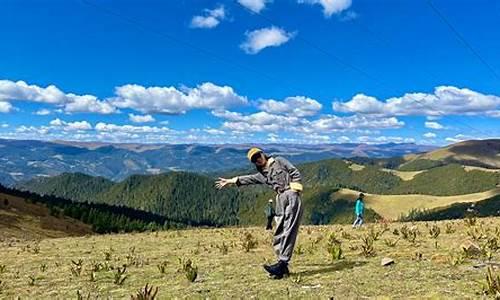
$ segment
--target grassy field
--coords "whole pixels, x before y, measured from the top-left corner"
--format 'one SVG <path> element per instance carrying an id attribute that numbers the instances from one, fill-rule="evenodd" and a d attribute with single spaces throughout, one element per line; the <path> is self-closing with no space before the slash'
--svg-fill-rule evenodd
<path id="1" fill-rule="evenodd" d="M 260 228 L 195 229 L 157 232 L 45 239 L 38 242 L 13 239 L 0 243 L 0 298 L 43 299 L 79 299 L 113 298 L 117 299 L 128 298 L 147 284 L 159 288 L 158 299 L 181 298 L 333 298 L 340 299 L 374 297 L 406 298 L 411 297 L 450 298 L 480 298 L 488 265 L 497 265 L 500 255 L 496 252 L 500 244 L 500 219 L 490 218 L 475 221 L 447 221 L 435 223 L 392 223 L 371 225 L 355 230 L 348 226 L 304 226 L 301 230 L 289 277 L 282 280 L 271 280 L 260 265 L 275 260 L 270 246 L 271 234 Z M 192 261 L 197 270 L 197 279 L 192 283 L 188 279 L 178 259 Z M 460 245 L 468 240 L 479 245 L 485 252 L 466 256 Z M 340 243 L 343 252 L 341 258 L 335 261 L 327 248 Z M 380 266 L 383 257 L 393 258 L 395 263 L 389 266 Z M 124 265 L 128 266 L 122 276 L 117 270 Z M 436 232 L 440 231 L 437 237 L 431 237 L 430 231 Z M 370 254 L 370 241 L 374 242 Z"/>
<path id="2" fill-rule="evenodd" d="M 366 194 L 365 199 L 366 206 L 372 209 L 381 216 L 388 219 L 395 220 L 402 216 L 407 214 L 414 209 L 425 210 L 448 206 L 455 203 L 471 203 L 476 202 L 490 198 L 500 194 L 500 187 L 484 192 L 453 196 L 414 195 L 388 195 Z M 342 199 L 355 200 L 360 193 L 357 191 L 346 189 L 341 189 L 334 194 L 334 199 Z"/>

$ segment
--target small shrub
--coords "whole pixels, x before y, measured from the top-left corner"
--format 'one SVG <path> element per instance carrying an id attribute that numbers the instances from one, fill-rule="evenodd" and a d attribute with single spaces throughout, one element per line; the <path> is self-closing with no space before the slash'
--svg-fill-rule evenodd
<path id="1" fill-rule="evenodd" d="M 448 223 L 445 226 L 445 233 L 448 234 L 453 234 L 455 231 L 454 226 L 453 228 L 452 224 Z"/>
<path id="2" fill-rule="evenodd" d="M 0 264 L 0 274 L 5 273 L 7 268 L 6 265 L 2 264 Z"/>
<path id="3" fill-rule="evenodd" d="M 186 259 L 188 260 L 180 260 L 180 262 L 182 266 L 182 270 L 188 280 L 188 281 L 193 282 L 196 280 L 198 274 L 198 270 L 196 266 L 195 267 L 190 259 Z"/>
<path id="4" fill-rule="evenodd" d="M 500 277 L 498 274 L 494 274 L 491 266 L 489 266 L 487 272 L 485 281 L 483 284 L 483 293 L 496 299 L 500 299 Z"/>
<path id="5" fill-rule="evenodd" d="M 380 238 L 383 233 L 383 231 L 379 231 L 373 226 L 371 226 L 370 229 L 369 233 L 368 233 L 373 240 L 376 241 Z"/>
<path id="6" fill-rule="evenodd" d="M 80 259 L 77 261 L 73 260 L 71 261 L 72 263 L 71 268 L 71 272 L 73 276 L 78 277 L 80 276 L 83 269 L 83 261 L 84 260 Z"/>
<path id="7" fill-rule="evenodd" d="M 114 275 L 114 284 L 118 285 L 122 285 L 124 282 L 128 277 L 129 276 L 125 274 L 127 270 L 127 266 L 125 265 L 124 264 L 122 268 L 118 267 L 115 272 Z"/>
<path id="8" fill-rule="evenodd" d="M 224 242 L 221 242 L 223 243 L 216 246 L 219 250 L 219 252 L 223 255 L 224 255 L 228 254 L 229 250 L 229 246 Z"/>
<path id="9" fill-rule="evenodd" d="M 168 267 L 168 263 L 167 261 L 163 261 L 157 265 L 158 271 L 159 269 L 160 274 L 164 274 L 166 273 L 167 265 Z"/>
<path id="10" fill-rule="evenodd" d="M 374 254 L 374 247 L 373 245 L 374 241 L 371 236 L 367 235 L 364 235 L 361 239 L 362 243 L 361 246 L 362 250 L 362 254 L 366 257 L 373 256 Z"/>
<path id="11" fill-rule="evenodd" d="M 40 270 L 42 273 L 46 271 L 47 269 L 47 264 L 44 263 L 40 265 Z"/>
<path id="12" fill-rule="evenodd" d="M 338 260 L 342 258 L 342 250 L 341 243 L 336 237 L 334 233 L 331 233 L 328 238 L 327 245 L 327 250 L 332 260 Z"/>
<path id="13" fill-rule="evenodd" d="M 250 232 L 248 232 L 248 231 L 244 233 L 241 239 L 241 243 L 242 247 L 245 252 L 248 252 L 253 249 L 257 247 L 258 242 L 257 241 Z"/>
<path id="14" fill-rule="evenodd" d="M 384 243 L 389 247 L 391 247 L 391 248 L 396 246 L 399 240 L 399 239 L 394 240 L 388 239 L 384 239 Z"/>
<path id="15" fill-rule="evenodd" d="M 158 287 L 154 288 L 153 287 L 153 286 L 148 287 L 148 284 L 146 284 L 146 286 L 142 289 L 138 291 L 136 295 L 131 295 L 131 300 L 153 300 L 155 299 L 158 292 Z"/>
<path id="16" fill-rule="evenodd" d="M 441 231 L 439 227 L 440 226 L 434 225 L 430 227 L 429 232 L 430 237 L 435 239 L 440 235 Z"/>

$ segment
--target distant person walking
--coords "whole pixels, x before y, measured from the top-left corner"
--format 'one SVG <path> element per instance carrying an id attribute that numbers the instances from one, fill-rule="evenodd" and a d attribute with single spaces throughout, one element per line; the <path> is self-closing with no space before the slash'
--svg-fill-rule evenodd
<path id="1" fill-rule="evenodd" d="M 357 200 L 356 199 L 355 208 L 355 212 L 356 218 L 353 224 L 353 228 L 359 228 L 364 222 L 363 218 L 364 208 L 364 203 L 363 198 L 364 200 L 364 194 L 362 193 L 360 193 Z"/>
<path id="2" fill-rule="evenodd" d="M 237 186 L 241 186 L 257 184 L 264 184 L 270 187 L 277 193 L 276 198 L 276 221 L 277 225 L 273 240 L 273 246 L 278 259 L 278 263 L 271 265 L 264 265 L 265 270 L 276 279 L 280 279 L 289 274 L 288 265 L 291 259 L 299 229 L 299 226 L 303 212 L 300 195 L 303 189 L 301 182 L 301 175 L 297 168 L 284 158 L 280 157 L 272 157 L 265 155 L 261 149 L 253 148 L 247 152 L 247 158 L 255 165 L 258 172 L 252 175 L 238 176 L 230 179 L 220 178 L 216 182 L 216 188 L 221 189 L 228 185 L 233 184 Z"/>
<path id="3" fill-rule="evenodd" d="M 273 200 L 271 199 L 270 198 L 265 208 L 265 212 L 267 219 L 266 231 L 267 230 L 272 230 L 272 222 L 275 215 L 275 212 L 273 206 Z"/>

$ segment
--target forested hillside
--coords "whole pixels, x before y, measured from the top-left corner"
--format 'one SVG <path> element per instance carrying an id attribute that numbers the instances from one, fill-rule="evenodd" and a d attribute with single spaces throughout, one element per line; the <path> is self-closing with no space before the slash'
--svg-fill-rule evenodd
<path id="1" fill-rule="evenodd" d="M 213 226 L 248 224 L 260 224 L 264 222 L 263 210 L 267 200 L 275 196 L 272 191 L 264 187 L 256 187 L 232 188 L 221 191 L 214 189 L 214 177 L 186 172 L 172 172 L 158 175 L 133 175 L 117 184 L 102 178 L 95 178 L 81 174 L 64 174 L 50 178 L 32 180 L 17 187 L 41 194 L 60 196 L 81 202 L 103 203 L 113 205 L 121 205 L 150 212 L 186 224 L 201 224 Z M 485 191 L 495 188 L 500 181 L 500 173 L 475 170 L 465 170 L 463 166 L 454 164 L 433 168 L 416 175 L 410 180 L 406 180 L 375 165 L 365 165 L 357 169 L 352 167 L 350 162 L 338 159 L 333 159 L 298 165 L 304 178 L 305 190 L 303 194 L 305 212 L 304 223 L 323 224 L 334 222 L 344 222 L 352 217 L 353 203 L 342 199 L 332 200 L 330 196 L 337 188 L 347 188 L 373 194 L 395 194 L 459 195 Z M 375 218 L 377 214 L 369 212 L 369 218 Z"/>

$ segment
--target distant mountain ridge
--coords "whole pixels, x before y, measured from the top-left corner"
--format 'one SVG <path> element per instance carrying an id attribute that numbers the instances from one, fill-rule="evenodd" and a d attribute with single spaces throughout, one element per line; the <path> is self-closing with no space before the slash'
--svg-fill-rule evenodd
<path id="1" fill-rule="evenodd" d="M 251 145 L 242 144 L 212 145 L 186 144 L 117 144 L 93 142 L 80 142 L 58 141 L 52 142 L 29 140 L 10 140 L 0 139 L 0 183 L 10 186 L 22 181 L 38 177 L 55 176 L 65 172 L 74 173 L 78 172 L 94 176 L 98 176 L 117 181 L 122 180 L 133 174 L 157 174 L 172 171 L 185 171 L 201 173 L 220 172 L 251 167 L 246 158 L 246 152 Z M 270 144 L 258 145 L 270 153 L 284 156 L 296 163 L 316 161 L 323 159 L 362 156 L 378 158 L 400 156 L 433 150 L 435 147 L 412 144 L 401 144 L 389 143 L 377 145 L 355 144 L 326 144 L 312 145 L 290 144 Z"/>

